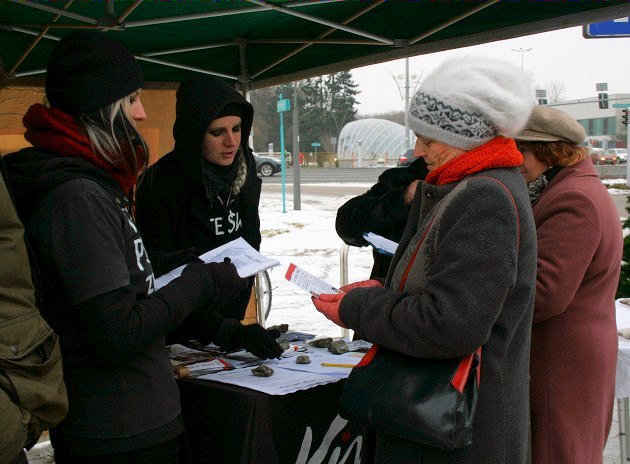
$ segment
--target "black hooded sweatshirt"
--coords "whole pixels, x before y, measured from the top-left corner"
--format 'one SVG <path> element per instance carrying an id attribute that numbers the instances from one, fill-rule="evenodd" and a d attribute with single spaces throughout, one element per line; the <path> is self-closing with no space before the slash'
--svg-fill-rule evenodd
<path id="1" fill-rule="evenodd" d="M 59 336 L 70 407 L 68 415 L 50 434 L 55 448 L 71 455 L 104 455 L 151 447 L 171 440 L 182 432 L 178 391 L 164 344 L 164 336 L 180 324 L 189 313 L 207 306 L 218 292 L 216 280 L 201 264 L 191 264 L 181 277 L 155 292 L 153 270 L 141 237 L 129 213 L 127 200 L 117 182 L 104 170 L 85 160 L 30 148 L 4 157 L 8 184 L 14 195 L 17 211 L 24 225 L 39 292 L 38 303 L 42 314 Z"/>
<path id="2" fill-rule="evenodd" d="M 197 256 L 241 236 L 257 250 L 261 240 L 258 210 L 262 180 L 257 177 L 253 155 L 247 144 L 253 121 L 253 106 L 220 78 L 195 76 L 184 80 L 177 91 L 176 118 L 173 130 L 176 145 L 173 151 L 165 155 L 148 169 L 140 184 L 137 195 L 137 220 L 149 254 L 156 253 L 162 254 L 194 247 Z M 207 128 L 226 106 L 237 103 L 242 108 L 241 135 L 241 149 L 234 162 L 239 162 L 239 157 L 244 157 L 247 167 L 246 179 L 238 195 L 231 195 L 226 206 L 208 187 L 208 181 L 204 182 L 202 144 Z M 204 310 L 192 315 L 168 338 L 167 342 L 184 342 L 190 339 L 196 339 L 204 343 L 220 342 L 217 337 L 229 339 L 235 327 L 232 323 L 230 331 L 224 318 L 242 320 L 252 291 L 253 277 L 249 285 L 240 295 L 227 305 L 215 306 L 213 311 Z"/>
<path id="3" fill-rule="evenodd" d="M 362 237 L 365 232 L 374 232 L 396 242 L 400 241 L 409 215 L 410 205 L 405 204 L 404 195 L 409 184 L 416 180 L 424 180 L 428 172 L 426 164 L 423 158 L 419 158 L 407 167 L 397 167 L 386 170 L 379 176 L 378 181 L 369 191 L 348 201 L 338 209 L 335 224 L 337 233 L 342 240 L 349 245 L 358 247 L 367 246 L 368 242 Z M 382 254 L 373 250 L 374 264 L 369 278 L 385 278 L 393 257 Z"/>

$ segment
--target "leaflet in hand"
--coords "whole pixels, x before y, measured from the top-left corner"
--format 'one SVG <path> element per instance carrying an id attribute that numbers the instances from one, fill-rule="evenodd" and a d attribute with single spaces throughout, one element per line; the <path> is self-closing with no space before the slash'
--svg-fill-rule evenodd
<path id="1" fill-rule="evenodd" d="M 393 241 L 372 232 L 368 232 L 363 235 L 366 241 L 381 254 L 394 255 L 398 245 L 397 243 Z"/>
<path id="2" fill-rule="evenodd" d="M 203 254 L 199 258 L 206 263 L 215 262 L 223 262 L 225 257 L 229 257 L 231 261 L 235 266 L 240 277 L 248 277 L 280 264 L 277 260 L 266 257 L 258 252 L 252 247 L 241 237 L 236 239 Z M 180 276 L 186 264 L 175 269 L 155 280 L 155 288 L 158 289 Z"/>
<path id="3" fill-rule="evenodd" d="M 291 263 L 288 268 L 284 278 L 306 291 L 317 297 L 321 294 L 328 294 L 341 293 L 341 291 L 322 280 Z"/>

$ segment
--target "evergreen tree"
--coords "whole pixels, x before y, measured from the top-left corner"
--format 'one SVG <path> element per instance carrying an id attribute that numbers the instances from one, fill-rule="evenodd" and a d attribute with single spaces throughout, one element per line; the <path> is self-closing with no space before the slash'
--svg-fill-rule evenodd
<path id="1" fill-rule="evenodd" d="M 355 97 L 359 92 L 357 89 L 358 85 L 352 80 L 352 75 L 349 71 L 337 72 L 326 77 L 326 97 L 328 119 L 326 127 L 327 135 L 331 135 L 336 141 L 345 124 L 355 120 L 357 111 L 356 106 L 358 102 Z M 333 146 L 332 149 L 326 151 L 333 151 L 337 148 Z"/>
<path id="2" fill-rule="evenodd" d="M 254 145 L 253 149 L 257 152 L 267 152 L 269 143 L 274 143 L 274 151 L 280 151 L 279 113 L 277 113 L 277 103 L 280 95 L 284 98 L 290 99 L 293 107 L 293 84 L 291 83 L 256 90 L 251 92 L 250 100 L 254 108 L 254 118 L 253 131 Z M 292 120 L 290 112 L 285 112 L 284 117 L 285 141 L 285 149 L 290 151 L 289 147 L 292 139 Z"/>
<path id="3" fill-rule="evenodd" d="M 359 92 L 350 72 L 343 72 L 302 80 L 299 84 L 298 106 L 299 104 L 300 143 L 302 151 L 311 151 L 311 143 L 316 142 L 321 144 L 321 151 L 335 152 L 335 142 L 344 125 L 356 119 L 356 106 L 358 102 L 355 97 Z M 251 101 L 254 108 L 254 125 L 253 130 L 255 151 L 266 152 L 269 143 L 274 143 L 274 151 L 279 151 L 279 116 L 276 110 L 277 101 L 280 95 L 291 100 L 291 106 L 294 107 L 294 84 L 290 83 L 263 89 L 256 90 L 251 93 Z M 291 112 L 284 114 L 285 148 L 290 151 L 293 130 Z"/>
<path id="4" fill-rule="evenodd" d="M 324 83 L 322 77 L 308 78 L 300 83 L 300 115 L 299 119 L 300 123 L 300 143 L 303 150 L 310 150 L 311 143 L 316 142 L 321 143 L 325 131 L 326 121 L 326 113 L 324 98 Z"/>

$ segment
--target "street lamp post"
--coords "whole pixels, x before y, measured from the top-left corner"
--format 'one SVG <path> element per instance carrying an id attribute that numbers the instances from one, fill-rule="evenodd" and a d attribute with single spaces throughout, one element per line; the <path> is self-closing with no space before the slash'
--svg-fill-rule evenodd
<path id="1" fill-rule="evenodd" d="M 413 93 L 419 82 L 423 74 L 419 76 L 415 74 L 409 76 L 409 58 L 405 58 L 405 76 L 400 75 L 392 76 L 396 84 L 402 99 L 405 101 L 405 150 L 410 149 L 410 135 L 408 123 L 406 116 L 409 110 L 410 92 Z M 402 94 L 401 85 L 404 85 L 405 94 Z M 404 78 L 404 84 L 402 83 Z M 411 89 L 412 85 L 414 89 Z"/>
<path id="2" fill-rule="evenodd" d="M 532 48 L 524 49 L 520 47 L 519 49 L 513 49 L 511 50 L 517 52 L 521 53 L 521 68 L 523 72 L 524 70 L 524 53 L 532 50 Z"/>

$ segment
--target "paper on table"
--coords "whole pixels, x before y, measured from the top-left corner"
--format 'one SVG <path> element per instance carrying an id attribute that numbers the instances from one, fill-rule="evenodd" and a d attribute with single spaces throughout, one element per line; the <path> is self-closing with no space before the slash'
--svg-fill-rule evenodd
<path id="1" fill-rule="evenodd" d="M 340 293 L 340 291 L 326 282 L 307 272 L 296 266 L 295 264 L 291 263 L 288 268 L 284 278 L 293 283 L 302 289 L 310 293 L 314 296 L 318 296 L 321 294 L 327 294 Z"/>
<path id="2" fill-rule="evenodd" d="M 307 353 L 311 360 L 311 364 L 297 364 L 293 358 L 284 358 L 278 362 L 278 366 L 290 370 L 335 376 L 339 378 L 347 378 L 351 371 L 351 368 L 343 367 L 322 366 L 322 363 L 355 365 L 359 363 L 363 357 L 363 353 L 349 353 L 337 355 L 327 352 L 327 350 L 314 350 Z"/>
<path id="3" fill-rule="evenodd" d="M 336 382 L 341 379 L 334 376 L 303 372 L 298 373 L 273 365 L 274 373 L 271 377 L 257 377 L 252 374 L 251 369 L 247 368 L 236 369 L 231 371 L 224 371 L 214 374 L 210 374 L 197 377 L 197 379 L 214 381 L 243 387 L 273 395 L 284 395 L 292 393 L 296 391 L 308 389 L 317 385 Z"/>
<path id="4" fill-rule="evenodd" d="M 235 266 L 240 277 L 249 277 L 272 267 L 279 265 L 279 261 L 267 257 L 261 254 L 252 247 L 241 237 L 236 239 L 221 246 L 202 254 L 199 258 L 206 263 L 213 262 L 222 262 L 225 257 L 229 257 L 231 261 Z M 180 276 L 186 264 L 175 269 L 155 280 L 155 288 L 158 289 Z"/>
<path id="5" fill-rule="evenodd" d="M 381 254 L 394 255 L 395 252 L 398 246 L 399 245 L 395 242 L 372 232 L 368 232 L 363 235 L 366 241 Z"/>

